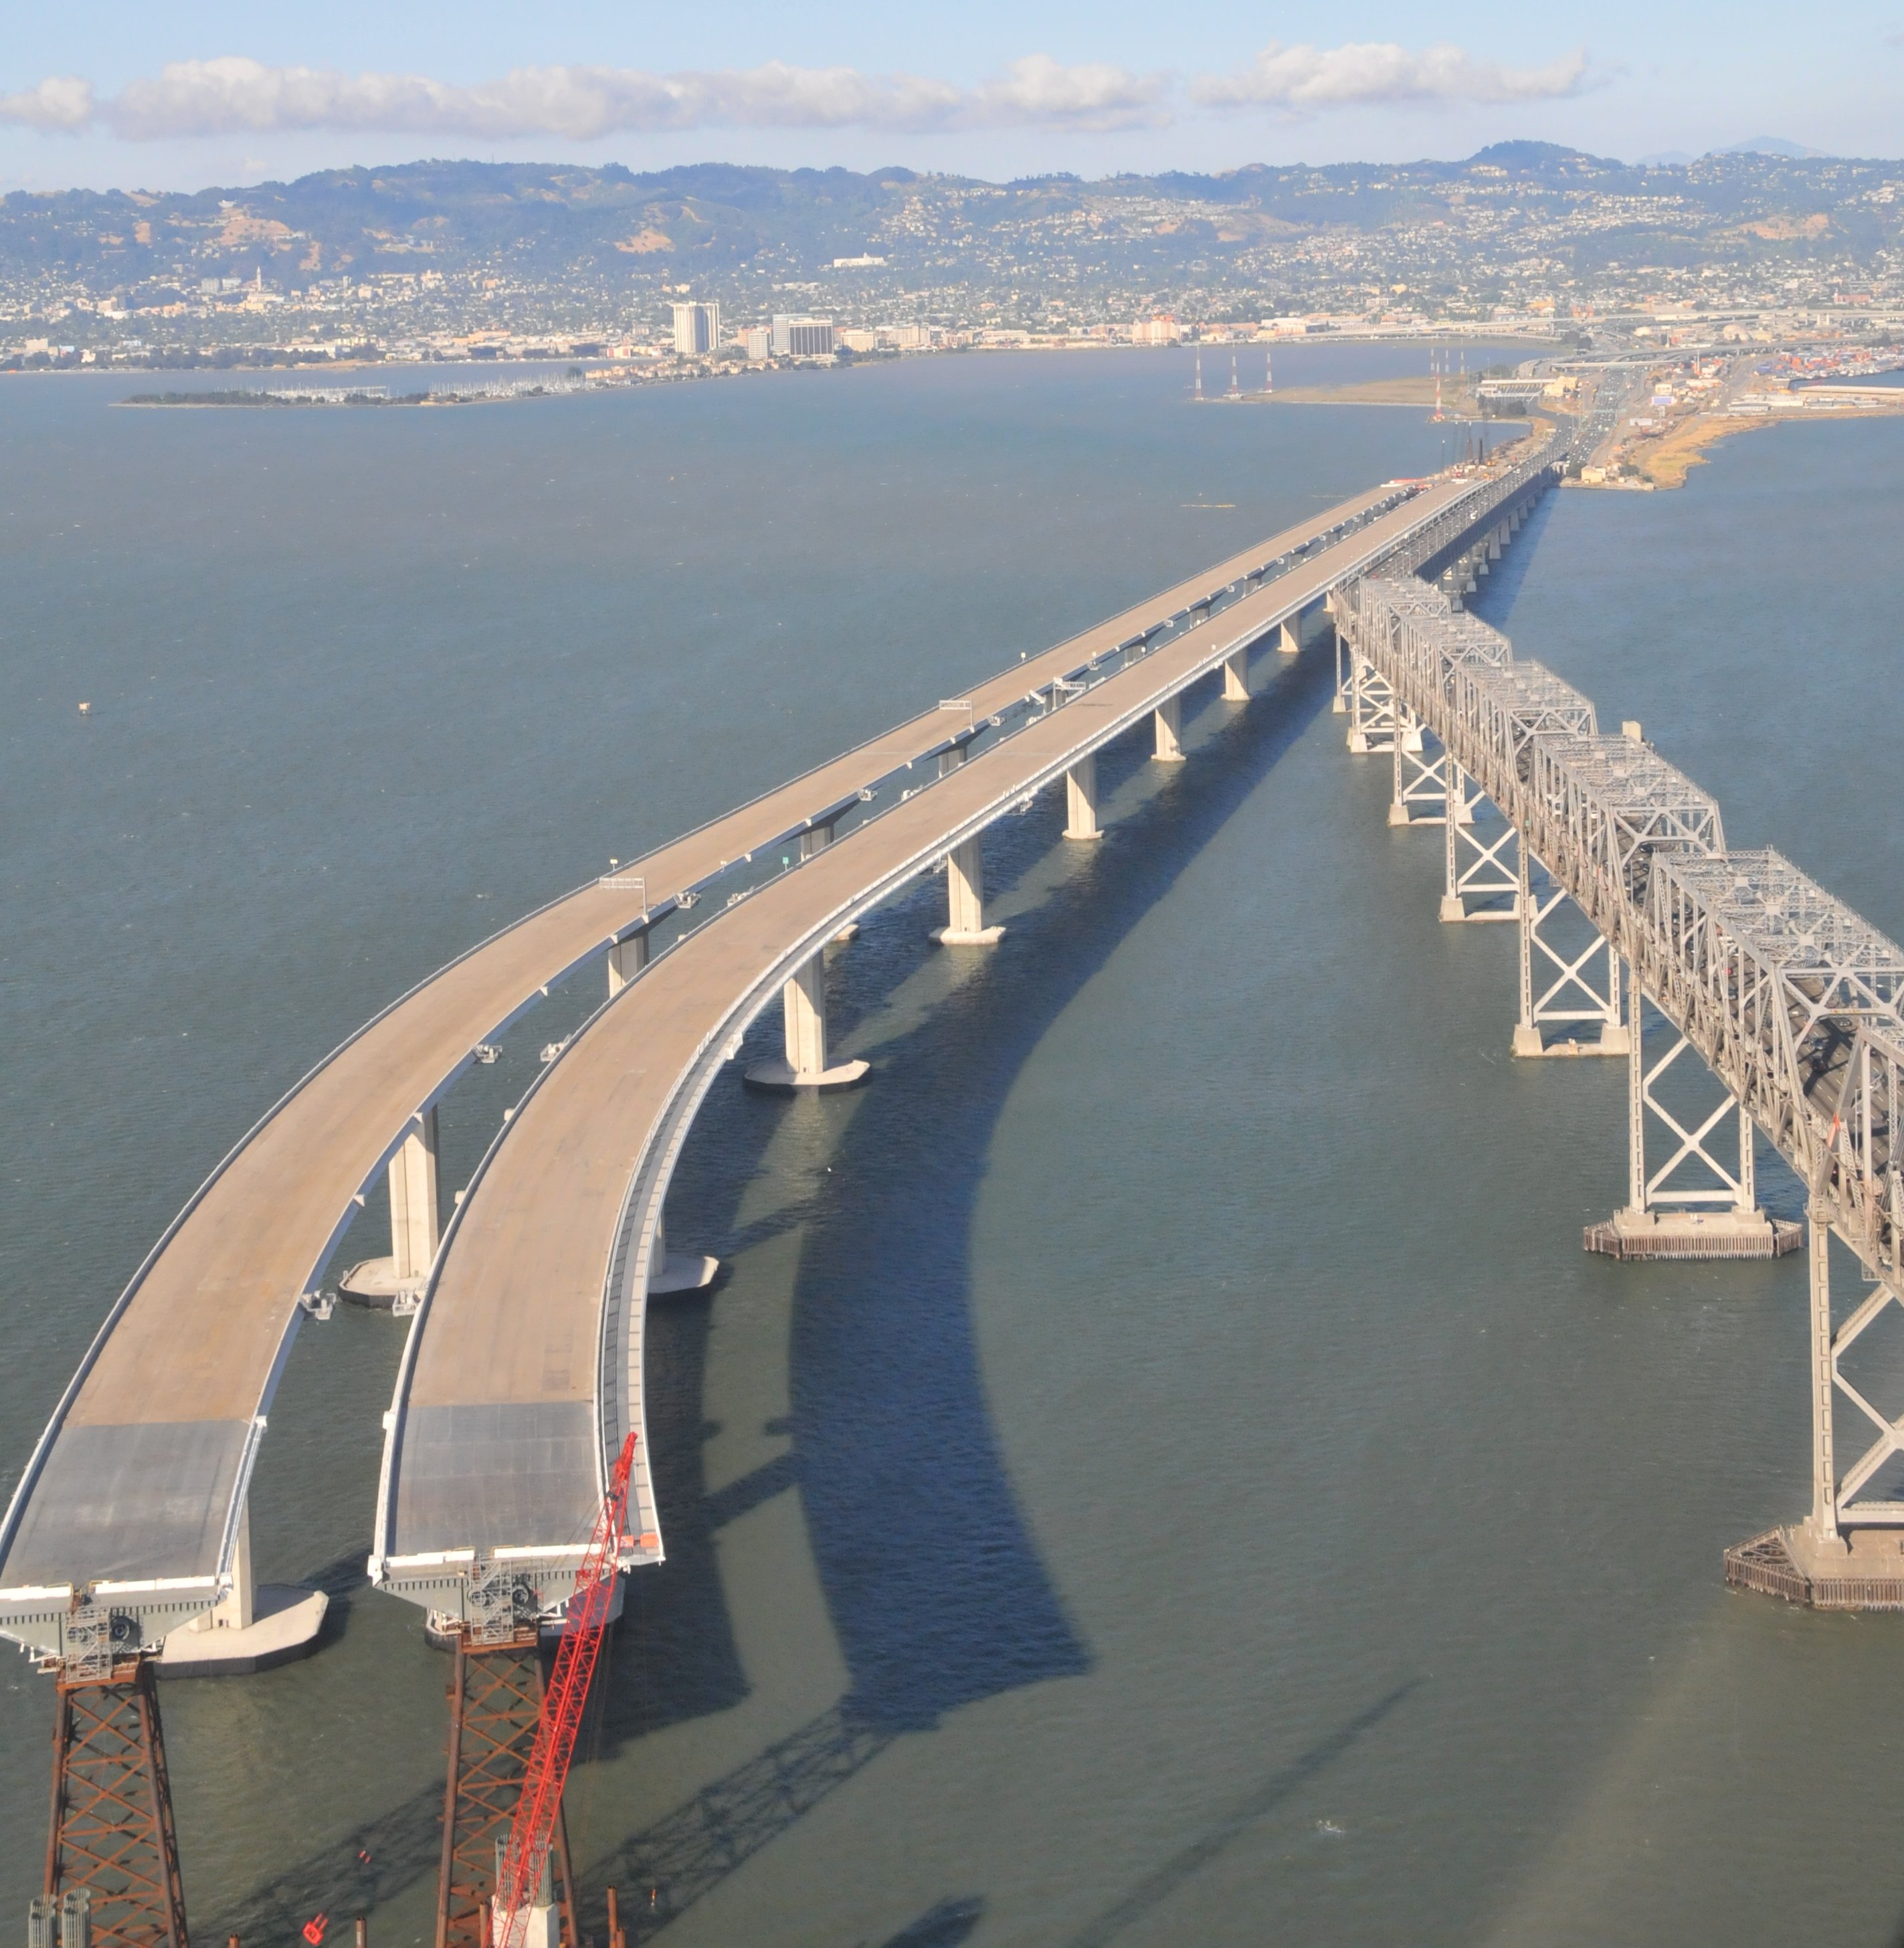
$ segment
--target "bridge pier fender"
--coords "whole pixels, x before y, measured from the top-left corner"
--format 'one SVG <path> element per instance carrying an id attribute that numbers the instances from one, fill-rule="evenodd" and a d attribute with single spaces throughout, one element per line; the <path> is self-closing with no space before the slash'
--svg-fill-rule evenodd
<path id="1" fill-rule="evenodd" d="M 412 1298 L 423 1288 L 436 1255 L 440 1237 L 437 1110 L 433 1106 L 416 1115 L 387 1168 L 392 1230 L 392 1253 L 389 1258 L 364 1261 L 352 1267 L 339 1282 L 341 1295 L 360 1304 L 391 1307 L 401 1298 Z"/>
<path id="2" fill-rule="evenodd" d="M 1154 761 L 1168 763 L 1183 762 L 1184 754 L 1181 747 L 1181 695 L 1172 696 L 1158 706 L 1154 713 L 1155 736 Z"/>
<path id="3" fill-rule="evenodd" d="M 1067 823 L 1062 836 L 1069 840 L 1094 841 L 1102 836 L 1098 822 L 1098 790 L 1095 753 L 1087 753 L 1066 773 Z"/>
<path id="4" fill-rule="evenodd" d="M 1251 695 L 1248 686 L 1248 650 L 1245 648 L 1237 650 L 1225 660 L 1222 667 L 1222 698 L 1224 702 L 1246 703 Z"/>
<path id="5" fill-rule="evenodd" d="M 746 1071 L 743 1079 L 749 1086 L 769 1091 L 791 1093 L 804 1089 L 823 1090 L 843 1088 L 860 1081 L 870 1071 L 870 1064 L 862 1059 L 835 1065 L 828 1061 L 824 954 L 816 954 L 785 983 L 782 993 L 786 1056 L 758 1064 Z"/>
<path id="6" fill-rule="evenodd" d="M 983 914 L 984 888 L 981 836 L 975 834 L 949 853 L 946 862 L 948 902 L 948 924 L 933 932 L 932 938 L 948 947 L 996 945 L 1006 932 L 1003 926 L 986 926 Z"/>

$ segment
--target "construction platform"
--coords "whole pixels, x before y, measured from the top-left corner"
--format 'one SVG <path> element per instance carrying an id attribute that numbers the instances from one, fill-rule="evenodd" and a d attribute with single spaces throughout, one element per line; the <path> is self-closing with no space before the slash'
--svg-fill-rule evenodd
<path id="1" fill-rule="evenodd" d="M 1762 1211 L 1637 1211 L 1630 1208 L 1617 1212 L 1611 1219 L 1584 1227 L 1583 1249 L 1623 1261 L 1769 1259 L 1797 1251 L 1805 1235 L 1802 1223 L 1771 1218 Z"/>
<path id="2" fill-rule="evenodd" d="M 1818 1610 L 1904 1610 L 1904 1540 L 1896 1529 L 1851 1530 L 1836 1546 L 1817 1544 L 1802 1525 L 1772 1530 L 1724 1552 L 1726 1583 Z"/>

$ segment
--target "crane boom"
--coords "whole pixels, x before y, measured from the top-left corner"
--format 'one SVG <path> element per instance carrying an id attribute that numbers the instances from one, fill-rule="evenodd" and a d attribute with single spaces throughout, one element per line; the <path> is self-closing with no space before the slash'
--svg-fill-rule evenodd
<path id="1" fill-rule="evenodd" d="M 611 1472 L 608 1490 L 566 1608 L 566 1627 L 560 1642 L 498 1878 L 492 1937 L 495 1948 L 523 1948 L 530 1914 L 548 1859 L 566 1779 L 609 1612 L 624 1534 L 636 1435 L 629 1433 Z"/>

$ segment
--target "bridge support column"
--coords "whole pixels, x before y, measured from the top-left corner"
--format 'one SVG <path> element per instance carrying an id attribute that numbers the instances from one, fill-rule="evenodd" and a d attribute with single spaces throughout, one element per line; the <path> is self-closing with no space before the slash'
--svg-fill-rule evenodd
<path id="1" fill-rule="evenodd" d="M 386 1168 L 391 1217 L 392 1253 L 388 1258 L 365 1261 L 352 1267 L 339 1282 L 340 1293 L 356 1302 L 383 1307 L 413 1302 L 426 1282 L 440 1241 L 437 1111 L 434 1106 L 416 1115 Z"/>
<path id="2" fill-rule="evenodd" d="M 417 1283 L 426 1278 L 436 1255 L 440 1234 L 437 1165 L 439 1124 L 434 1105 L 416 1120 L 389 1167 L 394 1258 L 397 1279 L 402 1283 Z"/>
<path id="3" fill-rule="evenodd" d="M 1381 754 L 1392 752 L 1400 736 L 1401 713 L 1391 687 L 1366 659 L 1352 648 L 1349 703 L 1350 724 L 1347 734 L 1347 749 L 1355 755 Z"/>
<path id="4" fill-rule="evenodd" d="M 975 834 L 948 854 L 946 862 L 948 899 L 948 925 L 935 931 L 932 937 L 944 945 L 988 945 L 995 944 L 1006 931 L 1002 926 L 985 926 L 983 914 L 984 883 L 981 839 Z"/>
<path id="5" fill-rule="evenodd" d="M 1155 733 L 1154 760 L 1161 762 L 1183 762 L 1184 756 L 1180 742 L 1181 696 L 1174 696 L 1157 707 L 1154 713 Z"/>
<path id="6" fill-rule="evenodd" d="M 607 956 L 607 992 L 611 999 L 622 991 L 648 963 L 649 957 L 648 935 L 645 929 L 611 946 Z"/>
<path id="7" fill-rule="evenodd" d="M 1813 1446 L 1813 1490 L 1809 1540 L 1817 1546 L 1833 1549 L 1840 1546 L 1833 1422 L 1837 1354 L 1832 1326 L 1830 1271 L 1830 1230 L 1828 1217 L 1820 1200 L 1813 1199 L 1809 1207 L 1809 1304 Z"/>
<path id="8" fill-rule="evenodd" d="M 1629 1055 L 1630 1033 L 1622 1018 L 1620 960 L 1618 955 L 1544 871 L 1539 889 L 1533 885 L 1531 857 L 1523 845 L 1518 862 L 1519 1006 L 1511 1051 L 1518 1058 Z M 1578 1031 L 1589 1026 L 1597 1028 L 1597 1038 L 1582 1041 Z M 1567 1031 L 1549 1044 L 1545 1030 L 1555 1025 Z"/>
<path id="9" fill-rule="evenodd" d="M 1448 814 L 1447 754 L 1438 745 L 1432 755 L 1427 751 L 1422 724 L 1405 711 L 1400 711 L 1397 730 L 1393 740 L 1394 788 L 1387 820 L 1391 827 L 1441 824 Z"/>
<path id="10" fill-rule="evenodd" d="M 705 1289 L 719 1273 L 720 1260 L 700 1254 L 670 1252 L 666 1247 L 665 1211 L 656 1224 L 650 1252 L 648 1294 L 652 1298 Z"/>
<path id="11" fill-rule="evenodd" d="M 1282 622 L 1278 628 L 1277 648 L 1279 653 L 1293 656 L 1299 653 L 1301 648 L 1301 615 L 1298 614 Z"/>
<path id="12" fill-rule="evenodd" d="M 1585 1248 L 1621 1259 L 1770 1258 L 1796 1249 L 1803 1237 L 1801 1225 L 1770 1218 L 1755 1205 L 1754 1131 L 1750 1118 L 1728 1093 L 1702 1118 L 1661 1101 L 1658 1084 L 1692 1044 L 1667 1022 L 1670 1047 L 1655 1060 L 1648 1060 L 1644 1034 L 1645 1001 L 1635 971 L 1630 982 L 1628 1139 L 1629 1196 L 1627 1205 L 1605 1222 L 1586 1227 Z M 1709 1143 L 1730 1115 L 1736 1127 L 1739 1147 L 1736 1170 L 1728 1167 Z M 1648 1168 L 1647 1132 L 1649 1118 L 1664 1125 L 1672 1146 L 1664 1163 L 1655 1171 Z"/>
<path id="13" fill-rule="evenodd" d="M 1098 796 L 1096 755 L 1091 752 L 1081 758 L 1066 773 L 1067 824 L 1062 836 L 1068 839 L 1084 841 L 1097 839 L 1102 836 L 1098 822 Z"/>
<path id="14" fill-rule="evenodd" d="M 497 1845 L 508 1836 L 540 1717 L 544 1679 L 537 1630 L 532 1623 L 486 1642 L 466 1625 L 456 1629 L 451 1686 L 447 1773 L 434 1948 L 490 1948 L 489 1908 L 495 1892 Z M 554 1853 L 558 1903 L 566 1948 L 578 1946 L 566 1819 L 558 1808 Z"/>
<path id="15" fill-rule="evenodd" d="M 824 954 L 816 954 L 785 983 L 782 993 L 786 1056 L 756 1065 L 745 1072 L 744 1081 L 755 1088 L 777 1091 L 835 1089 L 851 1085 L 868 1073 L 870 1065 L 861 1059 L 833 1066 L 828 1061 Z"/>
<path id="16" fill-rule="evenodd" d="M 90 1669 L 76 1668 L 73 1660 L 59 1678 L 54 1738 L 51 1818 L 42 1894 L 48 1904 L 86 1906 L 82 1891 L 89 1891 L 89 1928 L 76 1921 L 66 1940 L 89 1939 L 100 1948 L 187 1948 L 188 1928 L 159 1705 L 150 1659 L 113 1661 L 108 1634 Z"/>
<path id="17" fill-rule="evenodd" d="M 1445 759 L 1450 814 L 1444 820 L 1444 887 L 1438 917 L 1445 923 L 1513 921 L 1518 912 L 1518 881 L 1506 863 L 1504 856 L 1511 844 L 1519 851 L 1518 831 L 1502 820 L 1497 830 L 1479 827 L 1477 813 L 1484 805 L 1495 817 L 1491 805 L 1450 755 Z M 1471 913 L 1468 904 L 1470 899 L 1482 902 Z"/>
<path id="18" fill-rule="evenodd" d="M 1222 696 L 1224 702 L 1246 703 L 1251 695 L 1248 686 L 1248 651 L 1245 648 L 1239 650 L 1225 660 L 1222 668 Z"/>

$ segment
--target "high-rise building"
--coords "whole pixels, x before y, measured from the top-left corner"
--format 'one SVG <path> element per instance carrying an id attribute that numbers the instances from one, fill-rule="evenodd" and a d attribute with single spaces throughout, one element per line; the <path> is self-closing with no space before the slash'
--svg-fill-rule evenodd
<path id="1" fill-rule="evenodd" d="M 764 362 L 772 355 L 772 335 L 769 328 L 764 327 L 747 327 L 740 337 L 746 356 L 750 361 Z"/>
<path id="2" fill-rule="evenodd" d="M 803 315 L 777 314 L 771 320 L 771 346 L 774 356 L 831 356 L 834 350 L 834 328 L 832 321 Z"/>
<path id="3" fill-rule="evenodd" d="M 718 302 L 677 302 L 672 305 L 674 349 L 678 356 L 690 357 L 706 354 L 718 349 L 721 333 L 721 312 Z"/>

